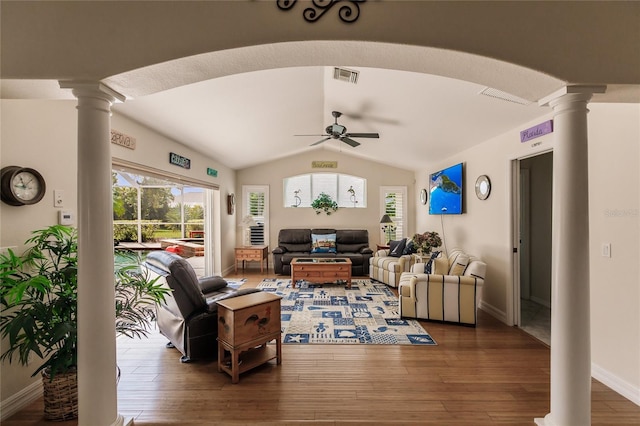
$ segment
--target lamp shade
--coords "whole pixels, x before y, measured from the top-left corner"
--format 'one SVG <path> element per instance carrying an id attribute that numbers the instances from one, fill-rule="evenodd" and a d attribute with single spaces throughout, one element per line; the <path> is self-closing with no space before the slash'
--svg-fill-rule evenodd
<path id="1" fill-rule="evenodd" d="M 381 224 L 390 224 L 394 223 L 392 219 L 390 218 L 388 214 L 384 214 L 386 215 L 383 215 L 380 221 Z"/>

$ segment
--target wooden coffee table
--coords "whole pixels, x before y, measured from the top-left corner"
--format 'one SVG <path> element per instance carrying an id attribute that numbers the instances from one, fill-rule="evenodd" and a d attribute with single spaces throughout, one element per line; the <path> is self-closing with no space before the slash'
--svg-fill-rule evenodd
<path id="1" fill-rule="evenodd" d="M 296 281 L 302 279 L 314 283 L 321 284 L 339 281 L 346 281 L 346 288 L 351 288 L 351 269 L 352 263 L 350 259 L 346 258 L 294 258 L 291 262 L 291 272 L 292 288 L 296 288 Z"/>

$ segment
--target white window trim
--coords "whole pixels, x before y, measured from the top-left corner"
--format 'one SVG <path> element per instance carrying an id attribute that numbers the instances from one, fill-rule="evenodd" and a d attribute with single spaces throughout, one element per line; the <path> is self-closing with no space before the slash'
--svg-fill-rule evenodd
<path id="1" fill-rule="evenodd" d="M 319 194 L 313 195 L 314 191 L 314 187 L 313 182 L 314 176 L 325 175 L 331 175 L 336 177 L 336 192 L 338 192 L 341 178 L 351 178 L 363 181 L 362 182 L 362 194 L 357 194 L 356 197 L 358 205 L 355 206 L 350 203 L 346 203 L 338 207 L 343 208 L 367 208 L 367 179 L 363 177 L 344 173 L 305 173 L 298 175 L 290 176 L 283 178 L 283 208 L 311 208 L 311 204 Z M 309 189 L 310 197 L 308 201 L 309 205 L 302 205 L 296 206 L 286 202 L 287 198 L 286 189 L 286 181 L 297 177 L 309 177 Z M 336 202 L 344 201 L 344 199 L 339 196 L 335 197 L 329 193 Z"/>
<path id="2" fill-rule="evenodd" d="M 264 244 L 268 246 L 270 243 L 269 238 L 270 234 L 269 227 L 269 185 L 242 185 L 242 215 L 238 217 L 239 222 L 238 225 L 241 229 L 241 232 L 244 232 L 244 228 L 242 224 L 242 221 L 245 216 L 249 215 L 249 203 L 247 202 L 249 193 L 254 192 L 262 192 L 265 194 L 264 207 Z"/>
<path id="3" fill-rule="evenodd" d="M 383 215 L 386 214 L 385 195 L 390 192 L 402 193 L 402 210 L 403 214 L 402 219 L 402 231 L 406 234 L 408 228 L 407 221 L 408 195 L 407 186 L 380 186 L 380 212 L 379 216 L 381 219 Z M 380 241 L 386 241 L 386 237 L 380 226 L 379 233 Z M 408 237 L 408 235 L 404 235 L 401 237 Z"/>

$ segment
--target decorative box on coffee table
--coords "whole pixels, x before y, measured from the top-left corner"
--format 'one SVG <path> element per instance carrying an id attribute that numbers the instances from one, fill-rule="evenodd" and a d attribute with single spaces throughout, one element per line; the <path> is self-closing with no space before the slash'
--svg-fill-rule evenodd
<path id="1" fill-rule="evenodd" d="M 218 301 L 218 371 L 230 374 L 232 378 L 232 383 L 238 383 L 240 374 L 274 359 L 278 360 L 276 364 L 281 365 L 281 342 L 280 297 L 268 292 L 258 292 Z M 275 348 L 266 344 L 276 339 Z"/>

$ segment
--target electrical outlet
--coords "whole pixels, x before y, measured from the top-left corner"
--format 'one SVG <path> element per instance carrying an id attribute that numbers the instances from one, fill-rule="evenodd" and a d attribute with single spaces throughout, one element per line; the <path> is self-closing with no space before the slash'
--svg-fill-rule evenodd
<path id="1" fill-rule="evenodd" d="M 603 243 L 602 248 L 602 256 L 605 257 L 610 258 L 611 256 L 611 244 L 609 243 Z"/>
<path id="2" fill-rule="evenodd" d="M 54 207 L 58 207 L 59 208 L 64 207 L 64 191 L 62 190 L 54 190 Z"/>

